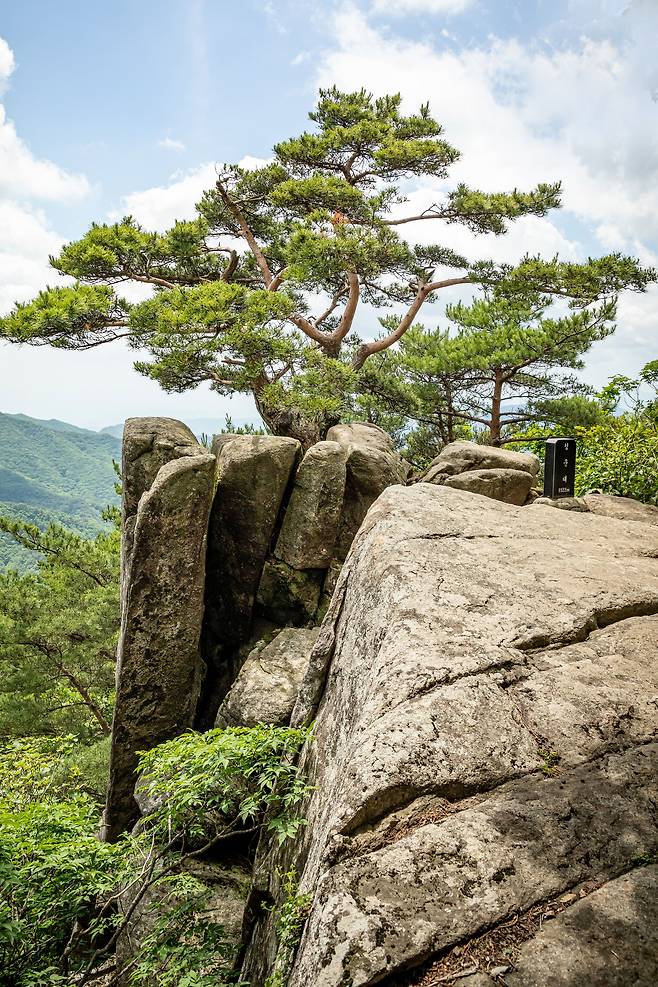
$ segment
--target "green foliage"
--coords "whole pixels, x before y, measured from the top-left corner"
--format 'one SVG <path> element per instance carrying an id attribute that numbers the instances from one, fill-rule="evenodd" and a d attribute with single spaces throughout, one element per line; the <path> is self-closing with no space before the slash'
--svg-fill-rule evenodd
<path id="1" fill-rule="evenodd" d="M 599 489 L 603 493 L 629 497 L 648 503 L 658 505 L 658 422 L 653 415 L 641 412 L 623 414 L 619 416 L 610 415 L 604 422 L 589 429 L 578 431 L 578 451 L 576 481 L 576 494 L 580 495 L 591 489 Z"/>
<path id="2" fill-rule="evenodd" d="M 140 755 L 140 781 L 156 799 L 160 796 L 165 800 L 151 815 L 149 823 L 163 832 L 178 831 L 194 842 L 214 838 L 237 827 L 253 825 L 265 814 L 267 828 L 280 842 L 295 835 L 303 820 L 291 814 L 291 809 L 300 803 L 309 790 L 292 758 L 310 736 L 307 730 L 258 726 L 251 728 L 214 729 L 203 734 L 187 733 Z"/>
<path id="3" fill-rule="evenodd" d="M 277 953 L 274 969 L 265 982 L 265 987 L 286 987 L 304 926 L 312 901 L 312 895 L 308 893 L 300 893 L 297 876 L 294 870 L 290 870 L 284 874 L 280 874 L 281 882 L 281 901 L 278 907 L 272 906 L 276 913 L 275 927 L 277 942 Z"/>
<path id="4" fill-rule="evenodd" d="M 647 363 L 636 380 L 617 375 L 592 398 L 567 398 L 561 401 L 549 402 L 535 409 L 537 421 L 515 433 L 516 438 L 523 439 L 542 459 L 544 451 L 543 440 L 554 435 L 574 435 L 577 440 L 576 477 L 575 492 L 579 496 L 594 488 L 606 494 L 630 497 L 646 503 L 658 504 L 658 405 L 655 394 L 658 389 L 658 361 Z M 642 397 L 652 390 L 654 397 Z"/>
<path id="5" fill-rule="evenodd" d="M 235 944 L 229 939 L 223 926 L 207 918 L 211 896 L 210 888 L 190 873 L 177 873 L 161 878 L 154 887 L 158 895 L 152 930 L 141 943 L 137 961 L 127 980 L 131 985 L 149 987 L 157 983 L 158 987 L 216 987 L 229 983 L 236 985 L 232 974 L 235 955 Z"/>
<path id="6" fill-rule="evenodd" d="M 184 735 L 141 756 L 142 781 L 161 803 L 142 820 L 141 831 L 110 846 L 97 840 L 98 808 L 74 772 L 65 778 L 58 776 L 57 759 L 73 741 L 15 743 L 6 748 L 0 767 L 0 963 L 6 987 L 35 987 L 42 984 L 75 984 L 106 963 L 134 908 L 142 902 L 153 912 L 153 921 L 126 975 L 133 985 L 157 983 L 169 987 L 216 987 L 227 982 L 235 948 L 224 928 L 207 913 L 208 888 L 187 869 L 188 862 L 205 853 L 220 840 L 265 824 L 280 842 L 293 835 L 303 823 L 297 808 L 309 790 L 292 758 L 309 736 L 309 731 L 267 727 Z M 118 913 L 114 906 L 119 888 L 128 889 Z"/>
<path id="7" fill-rule="evenodd" d="M 89 742 L 109 733 L 116 641 L 119 624 L 119 533 L 116 528 L 89 540 L 52 523 L 44 532 L 35 526 L 0 517 L 0 528 L 37 557 L 36 570 L 22 575 L 10 569 L 0 573 L 0 736 L 20 736 L 36 734 L 73 734 Z"/>
<path id="8" fill-rule="evenodd" d="M 485 192 L 459 184 L 451 188 L 444 184 L 460 153 L 448 142 L 426 104 L 404 115 L 399 94 L 376 98 L 364 90 L 345 94 L 334 87 L 321 90 L 308 132 L 276 144 L 271 163 L 253 170 L 226 164 L 198 205 L 198 217 L 159 234 L 145 230 L 130 216 L 115 224 L 95 224 L 79 241 L 67 245 L 52 262 L 54 269 L 77 280 L 73 286 L 48 289 L 0 320 L 0 334 L 8 340 L 81 349 L 124 337 L 149 356 L 134 365 L 168 391 L 181 391 L 206 382 L 220 394 L 252 393 L 269 430 L 311 441 L 356 405 L 363 415 L 405 413 L 398 408 L 375 407 L 374 370 L 361 374 L 366 362 L 403 339 L 421 308 L 454 283 L 497 290 L 499 328 L 497 349 L 509 331 L 502 301 L 518 309 L 520 299 L 539 296 L 569 300 L 578 329 L 593 331 L 593 322 L 610 319 L 591 307 L 625 289 L 641 291 L 657 276 L 634 259 L 615 254 L 580 264 L 525 256 L 517 266 L 471 261 L 440 243 L 414 244 L 399 234 L 411 222 L 458 223 L 478 234 L 504 234 L 512 221 L 527 215 L 543 215 L 560 205 L 559 181 L 526 191 Z M 446 187 L 438 201 L 426 202 L 416 215 L 405 213 L 405 188 L 428 175 Z M 133 305 L 114 293 L 125 280 L 151 285 L 154 297 Z M 492 312 L 456 306 L 453 317 L 491 320 Z M 373 341 L 367 306 L 375 306 L 384 335 Z M 478 366 L 472 340 L 468 366 Z M 558 332 L 546 318 L 544 333 Z M 480 352 L 480 363 L 494 355 Z"/>
<path id="9" fill-rule="evenodd" d="M 453 334 L 441 329 L 427 330 L 417 325 L 411 328 L 401 342 L 397 366 L 410 387 L 411 402 L 406 413 L 436 430 L 444 443 L 456 438 L 456 426 L 467 424 L 485 431 L 494 444 L 500 442 L 510 427 L 533 421 L 560 400 L 562 413 L 566 413 L 565 398 L 572 400 L 571 412 L 575 412 L 574 394 L 587 389 L 564 371 L 582 369 L 582 355 L 597 341 L 605 338 L 614 330 L 615 304 L 609 301 L 596 307 L 557 317 L 547 315 L 550 298 L 544 295 L 507 295 L 497 288 L 468 306 L 461 303 L 447 307 L 446 313 L 458 330 Z"/>

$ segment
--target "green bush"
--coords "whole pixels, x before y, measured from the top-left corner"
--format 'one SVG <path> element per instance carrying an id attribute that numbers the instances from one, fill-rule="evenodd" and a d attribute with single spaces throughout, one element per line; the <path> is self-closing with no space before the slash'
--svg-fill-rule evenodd
<path id="1" fill-rule="evenodd" d="M 265 826 L 280 842 L 294 835 L 304 822 L 297 809 L 309 790 L 293 758 L 310 734 L 305 730 L 259 726 L 186 734 L 142 755 L 140 762 L 141 781 L 156 798 L 156 808 L 142 819 L 141 829 L 112 845 L 98 841 L 98 803 L 85 791 L 86 781 L 74 758 L 75 737 L 53 742 L 42 738 L 11 742 L 0 754 L 0 987 L 35 987 L 86 983 L 91 974 L 112 966 L 111 955 L 122 929 L 128 925 L 133 909 L 143 899 L 156 910 L 154 925 L 125 974 L 133 985 L 157 983 L 163 987 L 215 987 L 227 983 L 234 947 L 221 925 L 203 914 L 208 890 L 183 867 L 189 859 L 202 856 L 222 840 Z M 119 890 L 131 886 L 129 900 L 116 909 Z"/>
<path id="2" fill-rule="evenodd" d="M 654 416 L 645 410 L 638 413 L 607 417 L 606 421 L 578 434 L 578 451 L 576 481 L 576 493 L 580 495 L 591 489 L 600 489 L 603 493 L 629 497 L 651 504 L 658 504 L 658 424 Z"/>

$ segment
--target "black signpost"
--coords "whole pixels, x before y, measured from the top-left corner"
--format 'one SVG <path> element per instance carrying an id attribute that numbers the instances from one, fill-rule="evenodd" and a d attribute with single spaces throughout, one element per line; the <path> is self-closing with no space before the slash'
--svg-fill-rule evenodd
<path id="1" fill-rule="evenodd" d="M 575 487 L 576 440 L 572 438 L 551 438 L 546 441 L 545 448 L 544 481 L 544 496 L 551 498 L 574 497 Z"/>

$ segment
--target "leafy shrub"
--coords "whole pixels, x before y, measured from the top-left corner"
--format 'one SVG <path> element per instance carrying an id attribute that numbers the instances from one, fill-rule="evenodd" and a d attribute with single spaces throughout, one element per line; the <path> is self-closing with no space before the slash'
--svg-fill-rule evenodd
<path id="1" fill-rule="evenodd" d="M 630 497 L 651 504 L 658 504 L 658 423 L 650 413 L 641 413 L 610 416 L 605 422 L 579 434 L 576 482 L 576 493 L 580 495 L 590 489 L 600 489 L 603 493 Z"/>
<path id="2" fill-rule="evenodd" d="M 59 762 L 70 757 L 76 740 L 46 741 L 42 739 L 6 744 L 0 766 L 0 965 L 2 987 L 35 987 L 84 983 L 106 965 L 121 933 L 128 925 L 141 900 L 156 909 L 156 919 L 125 974 L 134 985 L 157 983 L 163 987 L 215 987 L 227 983 L 234 947 L 222 926 L 203 915 L 208 890 L 184 869 L 186 862 L 207 852 L 221 840 L 265 826 L 280 842 L 295 834 L 304 821 L 296 809 L 309 790 L 293 758 L 310 735 L 308 731 L 264 726 L 185 734 L 141 756 L 141 780 L 155 800 L 155 809 L 143 818 L 140 832 L 126 835 L 114 846 L 98 841 L 98 804 L 84 790 L 84 780 L 76 766 L 63 773 Z"/>

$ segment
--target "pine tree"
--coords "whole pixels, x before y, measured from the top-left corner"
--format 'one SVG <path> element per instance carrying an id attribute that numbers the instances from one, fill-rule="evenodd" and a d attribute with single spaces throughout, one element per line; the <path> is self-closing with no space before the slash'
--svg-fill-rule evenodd
<path id="1" fill-rule="evenodd" d="M 251 393 L 266 424 L 274 433 L 298 435 L 306 444 L 321 436 L 372 378 L 362 376 L 368 362 L 402 340 L 425 305 L 453 286 L 506 284 L 514 293 L 542 292 L 569 299 L 582 310 L 625 289 L 642 290 L 656 275 L 618 253 L 579 265 L 526 257 L 516 267 L 471 261 L 440 244 L 427 246 L 410 243 L 400 235 L 411 222 L 460 224 L 475 233 L 504 234 L 510 222 L 527 215 L 542 216 L 560 204 L 560 184 L 541 184 L 529 192 L 484 193 L 460 183 L 416 214 L 405 214 L 402 188 L 416 178 L 446 179 L 459 155 L 425 105 L 411 115 L 402 114 L 400 95 L 375 99 L 365 91 L 344 94 L 333 88 L 321 91 L 316 109 L 310 115 L 314 130 L 276 145 L 271 163 L 252 171 L 230 164 L 218 171 L 216 183 L 201 199 L 196 220 L 178 222 L 163 235 L 146 231 L 130 216 L 113 225 L 95 224 L 79 241 L 66 245 L 51 265 L 76 280 L 72 285 L 44 290 L 30 303 L 18 305 L 0 324 L 0 334 L 15 342 L 83 350 L 121 338 L 150 355 L 134 366 L 169 391 L 182 391 L 207 381 L 219 394 Z M 124 281 L 151 285 L 153 297 L 132 305 L 119 293 Z M 372 309 L 378 313 L 384 333 L 372 340 Z"/>
<path id="2" fill-rule="evenodd" d="M 510 434 L 510 429 L 544 417 L 550 403 L 587 394 L 588 388 L 566 371 L 583 369 L 582 357 L 596 341 L 606 338 L 614 329 L 615 303 L 611 301 L 556 317 L 546 316 L 551 297 L 539 294 L 507 294 L 497 289 L 467 306 L 462 303 L 447 306 L 446 315 L 458 329 L 455 333 L 445 330 L 429 331 L 414 325 L 402 342 L 398 365 L 416 399 L 416 409 L 408 408 L 410 415 L 439 430 L 444 442 L 452 441 L 456 425 L 464 422 L 485 431 L 488 441 L 499 446 Z"/>
<path id="3" fill-rule="evenodd" d="M 0 573 L 0 736 L 73 734 L 85 740 L 109 735 L 116 644 L 119 622 L 119 528 L 87 540 L 54 523 L 43 531 L 33 525 L 0 517 L 0 528 L 38 556 L 37 571 L 22 575 L 10 569 Z"/>

